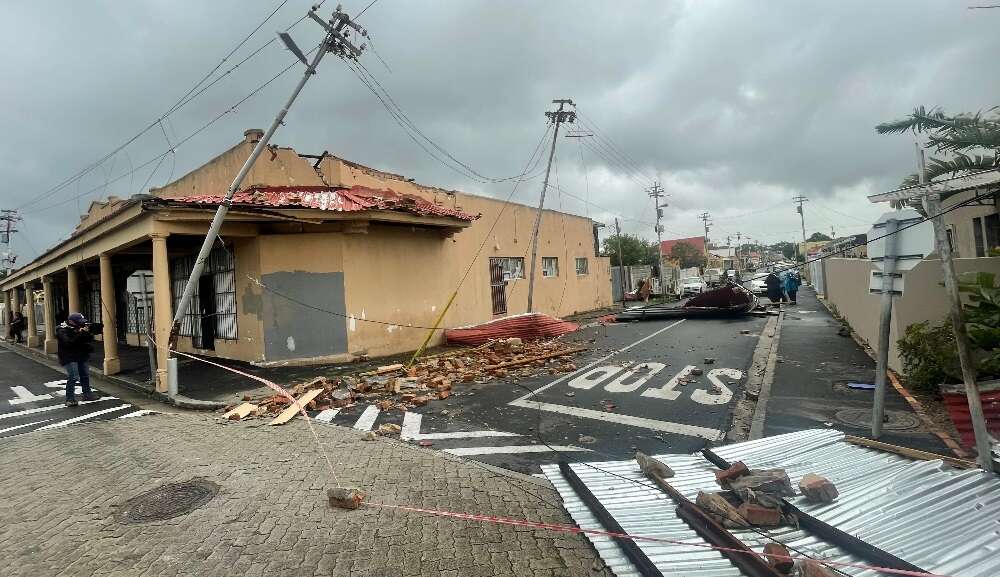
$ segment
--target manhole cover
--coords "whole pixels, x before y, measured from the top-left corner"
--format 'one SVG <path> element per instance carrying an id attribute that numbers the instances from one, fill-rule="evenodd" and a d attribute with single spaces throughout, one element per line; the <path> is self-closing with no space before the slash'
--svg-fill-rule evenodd
<path id="1" fill-rule="evenodd" d="M 909 413 L 899 411 L 885 410 L 885 416 L 887 419 L 883 424 L 883 430 L 907 430 L 919 427 L 920 421 L 917 416 Z M 843 409 L 835 413 L 835 419 L 843 423 L 854 427 L 865 428 L 871 428 L 872 422 L 872 409 Z"/>
<path id="2" fill-rule="evenodd" d="M 174 518 L 188 513 L 202 506 L 211 500 L 217 493 L 219 489 L 218 485 L 209 481 L 201 479 L 194 479 L 189 481 L 168 484 L 139 495 L 127 501 L 118 513 L 118 519 L 124 523 L 141 523 Z"/>

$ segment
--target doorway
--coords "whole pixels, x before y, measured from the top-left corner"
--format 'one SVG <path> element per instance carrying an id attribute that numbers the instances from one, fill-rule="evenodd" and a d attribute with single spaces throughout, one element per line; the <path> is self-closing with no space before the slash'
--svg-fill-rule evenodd
<path id="1" fill-rule="evenodd" d="M 215 298 L 215 291 L 212 275 L 202 275 L 199 280 L 198 292 L 199 296 L 198 303 L 199 303 L 201 338 L 200 349 L 214 350 L 216 314 Z"/>
<path id="2" fill-rule="evenodd" d="M 506 287 L 507 283 L 505 279 L 502 263 L 503 259 L 499 258 L 490 258 L 489 263 L 491 283 L 491 289 L 492 311 L 493 315 L 504 315 L 507 311 Z"/>

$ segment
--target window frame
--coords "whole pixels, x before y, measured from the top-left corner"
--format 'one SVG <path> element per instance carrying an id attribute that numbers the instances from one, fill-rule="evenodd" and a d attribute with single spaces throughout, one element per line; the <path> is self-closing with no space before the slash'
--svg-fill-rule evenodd
<path id="1" fill-rule="evenodd" d="M 524 257 L 499 257 L 500 259 L 501 269 L 503 272 L 505 280 L 522 279 L 526 278 L 524 262 Z M 511 267 L 511 263 L 518 263 L 519 266 L 515 267 Z M 519 275 L 514 275 L 513 272 L 519 272 Z"/>
<path id="2" fill-rule="evenodd" d="M 589 259 L 586 257 L 575 257 L 575 268 L 577 276 L 585 276 L 589 275 Z M 582 271 L 580 266 L 581 262 L 583 264 Z"/>
<path id="3" fill-rule="evenodd" d="M 559 278 L 559 266 L 558 257 L 548 257 L 542 256 L 542 278 Z M 554 264 L 554 274 L 547 274 L 547 264 Z"/>

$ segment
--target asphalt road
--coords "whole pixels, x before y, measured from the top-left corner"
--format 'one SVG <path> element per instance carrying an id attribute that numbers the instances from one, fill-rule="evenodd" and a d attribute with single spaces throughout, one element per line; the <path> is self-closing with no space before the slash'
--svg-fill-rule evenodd
<path id="1" fill-rule="evenodd" d="M 743 386 L 765 318 L 746 317 L 738 319 L 695 319 L 628 323 L 583 329 L 565 338 L 590 348 L 576 359 L 577 371 L 565 375 L 545 375 L 523 380 L 509 379 L 457 387 L 447 401 L 433 403 L 407 416 L 378 413 L 374 407 L 357 407 L 329 416 L 331 423 L 367 430 L 388 422 L 403 426 L 402 439 L 523 473 L 539 473 L 540 465 L 565 460 L 629 459 L 637 448 L 650 453 L 695 451 L 723 437 L 730 426 L 732 408 Z M 691 369 L 701 369 L 702 375 L 690 375 Z M 706 365 L 707 356 L 716 360 Z"/>
<path id="2" fill-rule="evenodd" d="M 142 416 L 152 413 L 95 388 L 94 392 L 99 396 L 99 400 L 91 402 L 82 402 L 76 407 L 65 407 L 65 375 L 38 362 L 24 357 L 0 346 L 0 422 L 0 439 L 7 437 L 103 420 Z M 77 394 L 82 394 L 78 387 Z"/>

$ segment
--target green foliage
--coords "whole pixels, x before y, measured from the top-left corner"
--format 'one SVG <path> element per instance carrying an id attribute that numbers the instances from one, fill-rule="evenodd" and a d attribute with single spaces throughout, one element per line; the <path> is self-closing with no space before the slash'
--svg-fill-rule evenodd
<path id="1" fill-rule="evenodd" d="M 926 322 L 908 326 L 903 337 L 897 341 L 904 367 L 908 384 L 922 390 L 936 390 L 938 384 L 961 382 L 962 378 L 954 336 L 949 320 L 933 326 Z M 960 275 L 959 290 L 967 295 L 967 302 L 963 307 L 971 351 L 977 374 L 979 378 L 1000 375 L 1000 289 L 996 285 L 996 278 L 993 273 L 979 272 Z"/>
<path id="2" fill-rule="evenodd" d="M 616 234 L 605 238 L 602 243 L 604 255 L 610 257 L 612 267 L 621 264 L 625 266 L 640 265 L 657 265 L 658 250 L 655 242 L 649 242 L 635 235 L 626 233 L 621 235 L 620 240 L 622 262 L 619 261 L 619 238 Z"/>
<path id="3" fill-rule="evenodd" d="M 820 232 L 816 232 L 807 238 L 807 242 L 829 241 L 833 239 L 831 237 Z"/>
<path id="4" fill-rule="evenodd" d="M 670 257 L 676 261 L 681 268 L 687 268 L 699 266 L 704 263 L 704 254 L 691 244 L 686 242 L 679 242 L 674 244 L 671 250 Z"/>
<path id="5" fill-rule="evenodd" d="M 796 252 L 796 247 L 794 243 L 783 241 L 770 245 L 769 249 L 773 251 L 777 251 L 781 252 L 786 259 L 790 259 L 794 257 Z"/>
<path id="6" fill-rule="evenodd" d="M 1000 107 L 995 107 L 984 113 L 948 115 L 936 107 L 929 110 L 920 105 L 914 112 L 902 119 L 877 125 L 876 132 L 880 134 L 928 133 L 926 148 L 939 153 L 951 154 L 946 158 L 928 158 L 926 172 L 928 182 L 942 176 L 951 176 L 961 173 L 992 169 L 1000 166 Z M 902 186 L 918 184 L 918 175 L 912 174 L 903 181 Z M 978 150 L 986 154 L 966 154 L 973 150 Z"/>
<path id="7" fill-rule="evenodd" d="M 961 382 L 961 371 L 953 332 L 948 322 L 933 325 L 926 321 L 907 326 L 903 337 L 896 342 L 903 362 L 907 385 L 915 389 L 927 392 L 937 392 L 939 384 Z"/>

